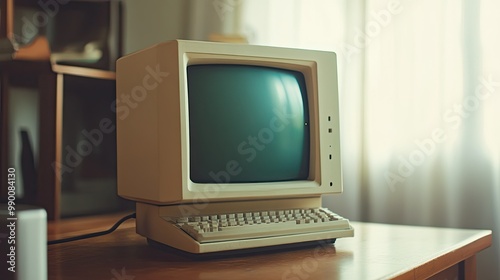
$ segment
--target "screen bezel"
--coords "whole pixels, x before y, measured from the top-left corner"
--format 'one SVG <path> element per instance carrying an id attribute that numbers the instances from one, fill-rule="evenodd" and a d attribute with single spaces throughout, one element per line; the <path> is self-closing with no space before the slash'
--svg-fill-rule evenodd
<path id="1" fill-rule="evenodd" d="M 273 192 L 277 192 L 276 195 L 282 195 L 279 191 L 286 191 L 292 194 L 303 194 L 305 190 L 311 190 L 321 186 L 321 168 L 319 168 L 318 102 L 317 97 L 317 65 L 314 61 L 256 57 L 250 56 L 192 52 L 185 52 L 183 56 L 182 70 L 179 77 L 182 82 L 183 90 L 184 94 L 181 95 L 182 112 L 184 120 L 182 127 L 182 135 L 187 137 L 180 142 L 185 143 L 189 143 L 189 118 L 187 88 L 187 67 L 191 65 L 222 64 L 247 65 L 269 67 L 288 70 L 297 71 L 303 74 L 306 84 L 310 124 L 310 134 L 309 175 L 307 180 L 249 183 L 196 183 L 190 180 L 190 176 L 189 147 L 182 148 L 183 158 L 188 160 L 183 162 L 183 177 L 186 181 L 184 183 L 187 188 L 188 193 L 195 194 L 203 193 L 209 196 L 216 194 L 217 197 L 236 196 L 240 196 L 244 193 L 245 197 L 254 196 L 268 196 Z"/>

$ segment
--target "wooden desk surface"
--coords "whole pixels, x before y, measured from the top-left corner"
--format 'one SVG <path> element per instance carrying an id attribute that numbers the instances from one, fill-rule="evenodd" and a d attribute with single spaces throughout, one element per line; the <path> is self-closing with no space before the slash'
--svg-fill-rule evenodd
<path id="1" fill-rule="evenodd" d="M 490 230 L 471 230 L 434 228 L 352 222 L 355 232 L 355 237 L 338 239 L 335 245 L 319 243 L 314 247 L 284 251 L 205 260 L 195 260 L 170 252 L 162 251 L 147 245 L 145 238 L 136 234 L 133 222 L 129 222 L 125 227 L 105 236 L 56 245 L 51 245 L 48 249 L 49 279 L 110 279 L 115 280 L 168 279 L 286 279 L 291 280 L 314 279 L 421 279 L 429 277 L 446 268 L 451 267 L 461 262 L 472 265 L 472 273 L 475 273 L 475 254 L 491 245 L 492 236 Z"/>

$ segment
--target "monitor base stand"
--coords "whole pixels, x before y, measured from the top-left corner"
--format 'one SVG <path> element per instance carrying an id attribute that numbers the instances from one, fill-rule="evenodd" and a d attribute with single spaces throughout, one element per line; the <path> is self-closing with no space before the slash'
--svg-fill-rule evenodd
<path id="1" fill-rule="evenodd" d="M 168 253 L 170 253 L 190 259 L 195 260 L 205 260 L 217 258 L 226 258 L 253 255 L 284 252 L 293 250 L 310 249 L 320 248 L 323 250 L 328 250 L 335 253 L 335 246 L 336 238 L 332 239 L 312 241 L 303 242 L 262 247 L 239 249 L 227 251 L 211 252 L 202 254 L 190 253 L 147 238 L 148 245 L 152 247 Z"/>
<path id="2" fill-rule="evenodd" d="M 262 234 L 257 236 L 245 235 L 238 238 L 226 239 L 222 238 L 212 241 L 198 241 L 171 220 L 180 217 L 185 217 L 185 208 L 192 205 L 187 204 L 177 205 L 155 205 L 138 202 L 136 206 L 136 232 L 144 237 L 190 253 L 201 254 L 248 249 L 271 247 L 277 245 L 310 243 L 320 244 L 324 240 L 331 240 L 344 237 L 351 237 L 355 234 L 347 219 L 339 220 L 339 227 L 330 227 L 308 232 L 278 232 L 281 234 Z M 320 197 L 307 198 L 258 201 L 211 202 L 207 205 L 196 215 L 212 215 L 220 213 L 231 213 L 240 209 L 248 211 L 265 211 L 265 209 L 307 209 L 320 207 L 321 203 Z"/>

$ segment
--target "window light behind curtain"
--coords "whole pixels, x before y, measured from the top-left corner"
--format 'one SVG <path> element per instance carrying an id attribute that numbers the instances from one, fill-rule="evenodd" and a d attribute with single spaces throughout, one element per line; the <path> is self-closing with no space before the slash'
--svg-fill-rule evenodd
<path id="1" fill-rule="evenodd" d="M 500 63 L 500 1 L 443 1 L 369 0 L 365 1 L 329 0 L 302 1 L 298 0 L 253 0 L 242 2 L 242 31 L 248 36 L 250 43 L 327 50 L 337 52 L 339 67 L 344 191 L 343 195 L 325 198 L 326 206 L 353 220 L 392 223 L 469 228 L 488 228 L 494 231 L 493 247 L 480 254 L 478 260 L 479 279 L 500 279 L 500 243 L 498 237 L 500 230 Z"/>

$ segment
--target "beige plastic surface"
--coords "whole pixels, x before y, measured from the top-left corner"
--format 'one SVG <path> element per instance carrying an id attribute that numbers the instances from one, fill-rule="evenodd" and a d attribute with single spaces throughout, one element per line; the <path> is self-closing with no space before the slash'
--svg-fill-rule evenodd
<path id="1" fill-rule="evenodd" d="M 190 203 L 269 199 L 283 199 L 303 197 L 319 198 L 322 194 L 342 192 L 342 181 L 340 159 L 340 147 L 336 55 L 330 52 L 247 45 L 188 41 L 177 40 L 159 44 L 121 58 L 117 62 L 117 158 L 118 194 L 125 198 L 160 205 L 183 203 Z M 189 178 L 189 134 L 186 65 L 208 63 L 243 64 L 269 66 L 301 71 L 305 76 L 309 102 L 311 140 L 310 167 L 310 179 L 304 181 L 243 184 L 194 184 Z"/>

